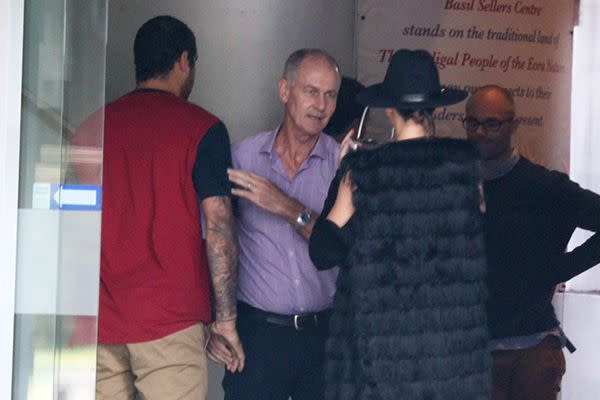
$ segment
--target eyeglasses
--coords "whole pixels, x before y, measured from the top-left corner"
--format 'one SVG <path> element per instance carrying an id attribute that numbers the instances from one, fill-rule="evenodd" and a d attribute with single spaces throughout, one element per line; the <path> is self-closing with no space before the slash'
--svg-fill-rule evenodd
<path id="1" fill-rule="evenodd" d="M 500 129 L 503 124 L 509 122 L 511 122 L 515 119 L 512 117 L 504 120 L 500 120 L 495 118 L 489 118 L 482 122 L 472 117 L 466 117 L 462 121 L 464 128 L 468 131 L 476 131 L 480 125 L 481 125 L 486 132 L 496 132 Z"/>

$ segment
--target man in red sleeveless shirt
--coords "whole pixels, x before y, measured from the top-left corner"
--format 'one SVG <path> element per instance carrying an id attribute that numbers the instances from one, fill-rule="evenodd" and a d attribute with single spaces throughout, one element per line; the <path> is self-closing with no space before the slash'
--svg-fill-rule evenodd
<path id="1" fill-rule="evenodd" d="M 106 106 L 105 113 L 101 266 L 97 376 L 97 399 L 132 399 L 136 396 L 146 399 L 206 399 L 207 374 L 206 345 L 208 338 L 207 325 L 211 322 L 210 285 L 214 292 L 214 321 L 210 326 L 211 336 L 227 342 L 230 352 L 223 360 L 231 372 L 243 370 L 245 357 L 236 329 L 236 268 L 238 252 L 230 201 L 230 186 L 226 171 L 231 162 L 228 133 L 222 122 L 210 113 L 186 100 L 193 86 L 197 53 L 194 33 L 182 22 L 168 15 L 150 19 L 137 31 L 134 47 L 137 88 Z M 75 144 L 86 142 L 85 129 L 74 140 Z M 202 233 L 200 210 L 207 229 Z"/>

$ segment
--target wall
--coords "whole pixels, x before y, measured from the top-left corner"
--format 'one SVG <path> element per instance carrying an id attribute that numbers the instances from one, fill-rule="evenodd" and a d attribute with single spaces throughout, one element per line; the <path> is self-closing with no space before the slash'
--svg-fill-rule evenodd
<path id="1" fill-rule="evenodd" d="M 600 329 L 600 296 L 588 293 L 565 292 L 556 294 L 553 302 L 559 319 L 566 334 L 578 350 L 571 354 L 564 348 L 566 363 L 566 373 L 563 378 L 560 400 L 596 400 L 600 398 L 600 382 L 598 368 L 598 361 L 600 353 L 600 345 L 598 341 L 598 333 Z"/>
<path id="2" fill-rule="evenodd" d="M 212 111 L 226 123 L 233 141 L 256 132 L 272 128 L 281 121 L 282 110 L 277 95 L 277 82 L 281 75 L 286 57 L 295 49 L 303 47 L 324 47 L 337 59 L 343 74 L 354 75 L 354 61 L 353 57 L 355 8 L 354 0 L 313 0 L 291 1 L 269 0 L 207 0 L 200 2 L 189 0 L 174 1 L 114 0 L 110 2 L 108 40 L 106 98 L 111 100 L 134 88 L 134 75 L 132 50 L 135 33 L 141 24 L 152 16 L 169 14 L 181 19 L 189 25 L 196 35 L 199 55 L 195 85 L 190 100 Z"/>
<path id="3" fill-rule="evenodd" d="M 573 92 L 571 104 L 571 155 L 570 174 L 572 179 L 590 190 L 600 193 L 600 162 L 596 152 L 600 147 L 600 137 L 597 132 L 600 125 L 598 110 L 600 99 L 597 95 L 600 84 L 600 56 L 596 50 L 600 36 L 597 22 L 600 17 L 600 3 L 595 0 L 576 0 L 580 3 L 579 23 L 574 30 L 573 59 Z M 555 297 L 562 300 L 562 317 L 560 318 L 566 333 L 578 349 L 575 353 L 566 355 L 567 371 L 563 380 L 562 400 L 590 400 L 600 398 L 600 374 L 598 370 L 598 361 L 600 353 L 600 343 L 597 336 L 600 331 L 600 265 L 567 282 L 568 292 Z M 590 232 L 577 229 L 569 247 L 576 247 L 590 236 Z"/>
<path id="4" fill-rule="evenodd" d="M 470 92 L 483 85 L 493 83 L 509 88 L 515 97 L 516 115 L 519 125 L 512 142 L 522 155 L 535 162 L 563 172 L 569 169 L 569 133 L 570 111 L 573 13 L 573 3 L 562 0 L 537 0 L 526 4 L 536 4 L 535 13 L 524 14 L 519 2 L 500 2 L 503 7 L 489 7 L 483 12 L 481 5 L 485 2 L 477 2 L 474 7 L 456 7 L 457 3 L 444 0 L 430 0 L 423 2 L 406 2 L 400 7 L 397 0 L 359 0 L 357 8 L 359 18 L 356 30 L 357 42 L 357 76 L 364 83 L 373 83 L 381 80 L 394 48 L 423 48 L 431 52 L 438 65 L 441 83 Z M 454 105 L 439 107 L 434 114 L 437 136 L 466 137 L 461 121 L 464 117 L 465 102 Z"/>
<path id="5" fill-rule="evenodd" d="M 597 111 L 600 106 L 600 99 L 597 95 L 600 84 L 600 54 L 596 51 L 600 38 L 600 33 L 597 22 L 600 17 L 600 2 L 593 0 L 581 0 L 579 23 L 574 30 L 573 69 L 573 93 L 571 107 L 572 116 L 571 125 L 571 163 L 570 174 L 573 180 L 588 189 L 600 194 L 600 161 L 596 152 L 600 147 L 600 136 L 598 132 L 600 125 L 600 117 Z M 600 295 L 600 270 L 599 266 L 582 274 L 568 282 L 567 286 L 569 290 L 581 292 L 594 292 Z M 590 232 L 578 228 L 570 244 L 571 248 L 578 246 L 590 236 Z"/>

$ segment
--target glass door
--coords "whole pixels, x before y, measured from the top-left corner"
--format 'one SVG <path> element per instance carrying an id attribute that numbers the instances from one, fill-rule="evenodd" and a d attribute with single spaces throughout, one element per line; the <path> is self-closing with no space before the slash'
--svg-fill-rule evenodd
<path id="1" fill-rule="evenodd" d="M 13 400 L 36 399 L 84 400 L 95 398 L 95 372 L 100 246 L 102 149 L 104 90 L 106 52 L 107 0 L 26 0 L 24 14 L 23 62 L 17 231 L 16 289 L 12 392 Z"/>

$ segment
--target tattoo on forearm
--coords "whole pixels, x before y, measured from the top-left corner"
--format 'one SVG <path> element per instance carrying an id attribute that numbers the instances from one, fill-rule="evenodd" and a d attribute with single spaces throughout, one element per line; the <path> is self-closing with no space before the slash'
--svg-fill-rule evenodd
<path id="1" fill-rule="evenodd" d="M 238 260 L 238 251 L 237 238 L 235 234 L 235 228 L 230 199 L 226 197 L 216 196 L 204 200 L 203 205 L 206 221 L 206 236 L 207 254 L 213 289 L 216 320 L 229 320 L 236 317 L 237 264 Z"/>

